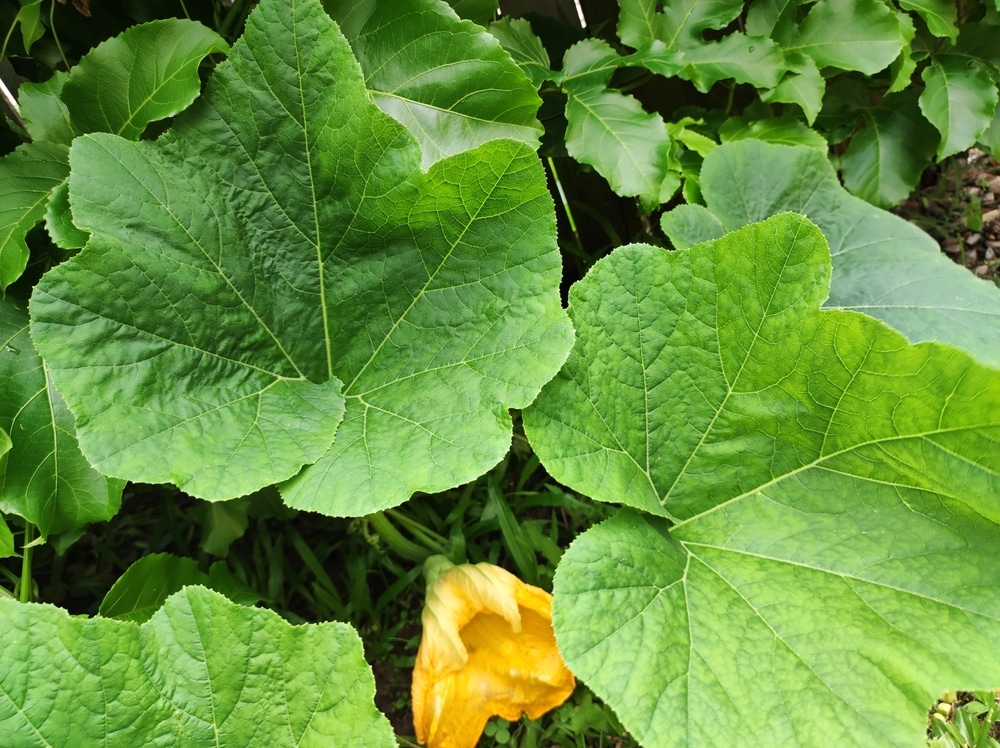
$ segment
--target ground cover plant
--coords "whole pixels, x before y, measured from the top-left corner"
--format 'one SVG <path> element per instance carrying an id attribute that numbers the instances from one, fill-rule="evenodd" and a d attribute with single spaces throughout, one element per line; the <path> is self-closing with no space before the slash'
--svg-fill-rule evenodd
<path id="1" fill-rule="evenodd" d="M 615 22 L 573 31 L 475 2 L 264 0 L 218 6 L 199 21 L 169 16 L 133 25 L 70 61 L 51 12 L 47 27 L 33 3 L 10 15 L 10 35 L 38 80 L 21 83 L 10 127 L 23 141 L 0 161 L 0 554 L 6 558 L 0 608 L 0 731 L 12 745 L 248 745 L 410 745 L 406 680 L 420 635 L 421 564 L 501 563 L 531 585 L 549 589 L 556 645 L 580 685 L 565 704 L 540 721 L 488 723 L 488 745 L 924 745 L 927 740 L 986 740 L 995 709 L 950 708 L 928 735 L 927 712 L 943 693 L 1000 688 L 1000 563 L 1000 290 L 948 260 L 922 230 L 881 208 L 906 198 L 927 164 L 973 146 L 996 151 L 998 10 L 994 5 L 827 0 L 806 4 L 620 1 Z M 580 204 L 593 171 L 605 181 L 605 204 Z M 612 203 L 642 242 L 615 241 Z M 661 84 L 694 98 L 660 107 Z M 573 217 L 606 229 L 607 247 Z"/>

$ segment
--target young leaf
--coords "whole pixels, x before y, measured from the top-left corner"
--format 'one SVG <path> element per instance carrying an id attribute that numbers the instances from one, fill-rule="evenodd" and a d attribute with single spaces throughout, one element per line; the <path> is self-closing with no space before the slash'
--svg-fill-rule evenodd
<path id="1" fill-rule="evenodd" d="M 571 330 L 558 296 L 560 272 L 552 205 L 539 162 L 527 145 L 498 140 L 438 162 L 424 174 L 418 145 L 404 128 L 373 105 L 347 42 L 315 0 L 296 3 L 292 15 L 280 0 L 266 0 L 256 7 L 229 60 L 218 67 L 203 97 L 158 141 L 133 143 L 102 134 L 78 138 L 73 147 L 70 192 L 74 221 L 93 234 L 84 252 L 45 275 L 32 298 L 32 336 L 52 366 L 54 379 L 75 412 L 82 449 L 105 473 L 151 482 L 172 482 L 205 499 L 231 498 L 289 478 L 305 465 L 312 465 L 283 491 L 291 505 L 332 514 L 363 514 L 402 502 L 415 490 L 436 491 L 471 480 L 499 461 L 510 445 L 510 407 L 524 407 L 558 368 L 570 347 Z"/>
<path id="2" fill-rule="evenodd" d="M 325 0 L 325 5 L 346 36 L 364 72 L 365 83 L 378 106 L 408 128 L 421 145 L 424 168 L 445 157 L 472 149 L 495 138 L 511 138 L 537 148 L 542 129 L 535 116 L 541 102 L 536 92 L 537 85 L 530 83 L 493 36 L 471 21 L 459 21 L 452 10 L 440 0 L 396 0 L 391 4 L 350 0 Z"/>
<path id="3" fill-rule="evenodd" d="M 0 510 L 23 517 L 37 526 L 43 537 L 79 528 L 115 516 L 120 506 L 124 482 L 105 477 L 92 468 L 82 454 L 74 434 L 74 419 L 53 384 L 47 367 L 37 354 L 28 334 L 28 311 L 8 298 L 0 301 L 0 427 L 17 436 L 5 460 L 0 459 Z"/>
<path id="4" fill-rule="evenodd" d="M 888 66 L 899 54 L 905 42 L 897 13 L 878 0 L 819 0 L 809 11 L 792 43 L 785 50 L 789 52 L 800 52 L 812 57 L 818 68 L 833 67 L 845 70 L 854 70 L 873 75 Z"/>
<path id="5" fill-rule="evenodd" d="M 85 56 L 71 72 L 62 89 L 61 96 L 69 111 L 73 127 L 78 133 L 109 132 L 134 140 L 140 137 L 149 123 L 174 115 L 188 106 L 198 95 L 200 88 L 198 68 L 203 58 L 215 52 L 227 53 L 229 47 L 219 35 L 199 23 L 182 19 L 163 19 L 132 27 L 122 34 L 101 44 Z"/>
<path id="6" fill-rule="evenodd" d="M 292 626 L 271 611 L 240 606 L 205 588 L 189 587 L 172 596 L 144 625 L 102 618 L 80 619 L 52 606 L 0 600 L 0 719 L 9 745 L 97 745 L 126 748 L 142 745 L 183 745 L 189 748 L 228 745 L 304 746 L 308 745 L 395 746 L 390 723 L 373 707 L 374 679 L 364 660 L 360 638 L 348 625 L 334 622 Z"/>
<path id="7" fill-rule="evenodd" d="M 697 206 L 683 206 L 663 216 L 663 228 L 675 245 L 683 248 L 787 210 L 806 215 L 819 226 L 831 248 L 833 274 L 827 308 L 853 309 L 874 316 L 899 330 L 913 342 L 937 339 L 965 349 L 987 364 L 1000 367 L 1000 329 L 989 321 L 1000 315 L 1000 294 L 994 286 L 978 279 L 942 255 L 935 241 L 911 224 L 846 193 L 824 154 L 805 148 L 791 148 L 749 141 L 722 145 L 706 157 L 701 174 L 704 199 L 711 212 Z M 708 212 L 709 221 L 700 212 L 694 217 L 686 216 L 692 209 Z M 704 233 L 715 222 L 715 233 Z"/>
<path id="8" fill-rule="evenodd" d="M 971 65 L 965 57 L 957 55 L 942 55 L 923 70 L 921 76 L 926 86 L 919 99 L 920 108 L 924 115 L 936 128 L 941 136 L 936 155 L 939 160 L 970 148 L 990 124 L 998 101 L 997 85 L 986 71 Z"/>
<path id="9" fill-rule="evenodd" d="M 987 369 L 959 350 L 933 342 L 910 346 L 892 329 L 862 314 L 820 310 L 830 276 L 829 252 L 819 230 L 799 215 L 783 214 L 687 250 L 668 252 L 639 244 L 620 249 L 598 263 L 571 291 L 570 309 L 579 337 L 564 370 L 523 414 L 526 431 L 542 463 L 556 479 L 590 496 L 646 510 L 676 524 L 628 511 L 579 537 L 564 557 L 556 576 L 554 620 L 561 649 L 574 671 L 617 710 L 627 728 L 647 745 L 922 745 L 926 707 L 947 683 L 968 687 L 1000 682 L 1000 655 L 980 653 L 1000 628 L 1000 604 L 990 592 L 1000 581 L 994 549 L 1000 538 L 996 477 L 1000 464 L 1000 371 Z M 940 634 L 946 629 L 970 644 L 958 653 Z"/>

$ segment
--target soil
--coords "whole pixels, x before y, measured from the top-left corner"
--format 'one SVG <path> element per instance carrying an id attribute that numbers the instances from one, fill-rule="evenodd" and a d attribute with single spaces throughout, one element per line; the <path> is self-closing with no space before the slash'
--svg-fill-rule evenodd
<path id="1" fill-rule="evenodd" d="M 990 280 L 1000 287 L 1000 161 L 974 148 L 934 170 L 928 170 L 918 190 L 895 210 L 898 215 L 918 225 L 936 239 L 947 256 L 957 263 L 965 266 L 978 277 Z"/>

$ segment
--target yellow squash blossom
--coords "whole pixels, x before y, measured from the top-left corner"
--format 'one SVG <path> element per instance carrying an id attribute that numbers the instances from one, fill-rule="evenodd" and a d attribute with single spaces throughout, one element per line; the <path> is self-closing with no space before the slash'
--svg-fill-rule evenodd
<path id="1" fill-rule="evenodd" d="M 439 555 L 425 561 L 425 573 L 428 579 L 427 596 L 422 615 L 423 634 L 413 674 L 412 693 L 415 732 L 419 742 L 433 748 L 474 748 L 490 716 L 496 715 L 514 722 L 525 712 L 532 720 L 563 703 L 574 690 L 575 680 L 557 650 L 551 623 L 551 594 L 523 582 L 504 569 L 487 563 L 454 565 Z"/>

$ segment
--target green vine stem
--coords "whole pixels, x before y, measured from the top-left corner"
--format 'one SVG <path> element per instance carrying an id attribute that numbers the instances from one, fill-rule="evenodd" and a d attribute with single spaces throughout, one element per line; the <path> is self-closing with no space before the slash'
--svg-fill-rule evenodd
<path id="1" fill-rule="evenodd" d="M 366 520 L 388 547 L 404 559 L 415 562 L 423 562 L 432 552 L 423 546 L 413 542 L 402 535 L 396 527 L 392 524 L 383 511 L 379 511 L 367 516 Z"/>
<path id="2" fill-rule="evenodd" d="M 49 24 L 53 39 L 67 72 L 70 68 L 70 65 L 64 51 L 56 30 L 54 20 L 56 0 L 52 0 L 49 15 Z"/>
<path id="3" fill-rule="evenodd" d="M 35 525 L 26 520 L 22 557 L 22 563 L 21 578 L 19 588 L 19 600 L 23 603 L 31 602 L 32 584 L 31 566 L 33 547 Z"/>

